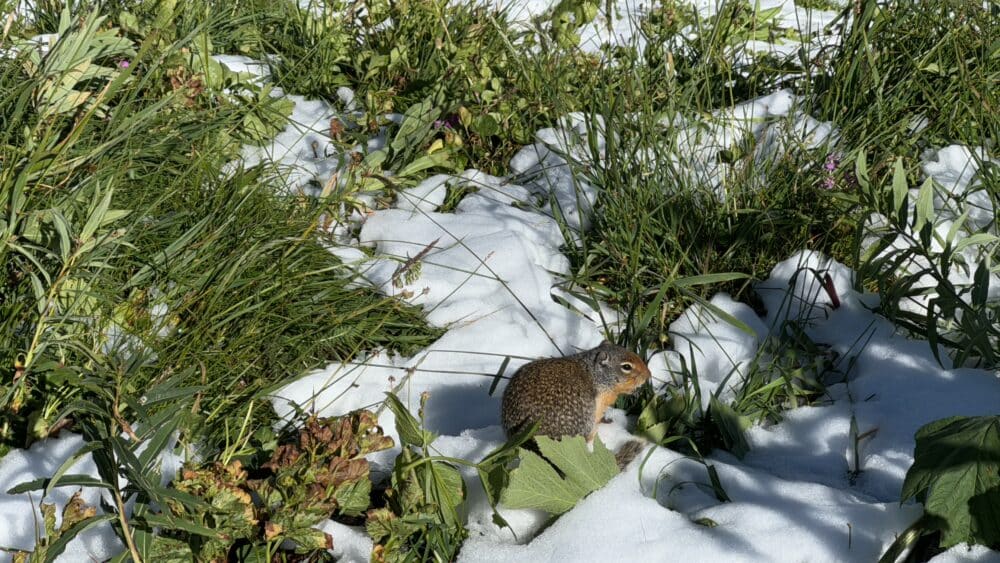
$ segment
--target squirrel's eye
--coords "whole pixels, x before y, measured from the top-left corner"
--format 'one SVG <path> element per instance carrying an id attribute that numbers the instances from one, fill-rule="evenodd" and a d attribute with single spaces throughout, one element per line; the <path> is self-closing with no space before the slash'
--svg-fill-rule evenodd
<path id="1" fill-rule="evenodd" d="M 633 367 L 634 367 L 632 363 L 627 362 L 623 362 L 620 366 L 623 372 L 628 372 L 632 371 Z"/>

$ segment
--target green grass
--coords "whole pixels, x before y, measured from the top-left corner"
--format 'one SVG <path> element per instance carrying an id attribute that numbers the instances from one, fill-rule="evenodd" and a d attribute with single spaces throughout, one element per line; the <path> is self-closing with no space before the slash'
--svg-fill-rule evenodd
<path id="1" fill-rule="evenodd" d="M 4 116 L 0 194 L 3 198 L 5 243 L 0 249 L 6 266 L 1 287 L 4 328 L 0 352 L 5 367 L 3 439 L 20 446 L 62 425 L 57 413 L 72 399 L 86 393 L 73 387 L 74 376 L 86 372 L 113 380 L 119 377 L 107 352 L 109 331 L 125 333 L 123 355 L 134 353 L 136 344 L 156 357 L 132 370 L 119 391 L 137 398 L 148 387 L 174 373 L 190 374 L 180 384 L 204 386 L 186 438 L 220 446 L 226 442 L 225 427 L 243 419 L 252 401 L 259 403 L 263 393 L 308 369 L 352 357 L 365 348 L 386 347 L 410 353 L 430 343 L 440 331 L 427 328 L 417 311 L 367 290 L 347 287 L 353 274 L 323 248 L 319 228 L 321 214 L 337 207 L 337 198 L 307 199 L 286 195 L 271 174 L 259 169 L 220 175 L 223 165 L 237 155 L 238 143 L 253 140 L 245 127 L 247 116 L 265 106 L 235 103 L 217 91 L 172 86 L 170 72 L 198 75 L 197 63 L 184 56 L 179 43 L 160 53 L 146 52 L 133 59 L 129 74 L 121 72 L 100 109 L 44 115 L 32 103 L 42 77 L 26 78 L 18 61 L 0 62 L 0 81 L 7 84 L 0 114 Z M 87 241 L 85 224 L 106 194 L 111 212 Z M 258 424 L 266 422 L 266 408 L 257 407 Z"/>
<path id="2" fill-rule="evenodd" d="M 353 274 L 325 249 L 324 222 L 366 190 L 377 190 L 378 201 L 434 172 L 474 168 L 505 175 L 510 157 L 561 116 L 575 111 L 603 118 L 608 145 L 599 165 L 571 164 L 600 190 L 591 230 L 579 234 L 563 223 L 574 290 L 613 305 L 628 316 L 620 341 L 642 351 L 670 346 L 667 327 L 685 308 L 721 290 L 755 306 L 752 284 L 797 248 L 820 250 L 859 270 L 863 284 L 885 295 L 882 311 L 916 334 L 971 353 L 959 359 L 997 366 L 996 304 L 977 301 L 964 307 L 955 288 L 925 320 L 895 309 L 897 298 L 913 294 L 917 276 L 901 275 L 894 262 L 874 260 L 863 251 L 861 222 L 875 211 L 891 217 L 895 235 L 905 230 L 907 218 L 892 215 L 893 162 L 902 156 L 903 180 L 916 187 L 917 161 L 926 149 L 952 143 L 989 146 L 1000 134 L 998 45 L 990 32 L 997 15 L 969 2 L 859 2 L 841 48 L 810 61 L 762 57 L 738 66 L 733 56 L 756 37 L 780 35 L 793 42 L 807 40 L 745 2 L 725 2 L 718 16 L 702 21 L 682 2 L 665 2 L 640 22 L 653 47 L 641 54 L 627 46 L 587 55 L 572 45 L 577 23 L 590 17 L 591 2 L 569 1 L 528 28 L 514 27 L 506 10 L 425 0 L 372 3 L 360 14 L 353 3 L 333 1 L 299 7 L 291 1 L 105 2 L 95 23 L 81 7 L 72 22 L 91 22 L 81 51 L 31 63 L 28 53 L 0 60 L 0 398 L 0 450 L 26 445 L 70 426 L 94 445 L 102 479 L 145 483 L 114 500 L 122 513 L 129 494 L 140 504 L 166 499 L 148 454 L 135 454 L 141 440 L 167 449 L 173 430 L 207 460 L 261 462 L 277 446 L 266 394 L 310 369 L 380 347 L 413 354 L 442 332 L 425 325 L 418 310 L 350 284 Z M 289 192 L 273 169 L 227 167 L 243 144 L 259 143 L 283 127 L 289 107 L 207 59 L 221 52 L 269 59 L 276 87 L 339 104 L 338 87 L 353 88 L 361 115 L 342 124 L 345 149 L 385 124 L 385 112 L 406 113 L 419 125 L 396 146 L 351 167 L 347 186 L 312 198 Z M 784 410 L 819 399 L 829 366 L 823 349 L 789 325 L 739 383 L 734 403 L 701 410 L 696 366 L 686 366 L 672 398 L 647 396 L 632 404 L 643 429 L 660 441 L 699 457 L 715 446 L 739 453 L 747 445 L 733 429 L 746 422 L 777 421 Z M 841 127 L 836 146 L 785 147 L 770 159 L 757 159 L 752 140 L 720 149 L 722 193 L 692 173 L 678 122 L 706 124 L 709 113 L 783 87 L 800 95 L 800 111 Z M 0 48 L 66 24 L 56 3 L 38 2 L 33 24 L 17 19 L 0 39 Z M 407 531 L 407 542 L 429 553 L 455 554 L 464 529 L 448 532 Z M 73 71 L 83 55 L 102 71 L 83 79 Z M 996 171 L 984 174 L 984 190 L 1000 205 Z M 442 211 L 452 210 L 469 190 L 449 190 Z M 864 155 L 871 178 L 857 178 L 853 162 Z M 945 276 L 952 263 L 936 261 L 932 275 Z M 964 321 L 941 326 L 960 308 Z M 840 160 L 834 171 L 823 169 L 831 155 Z M 831 9 L 831 1 L 799 3 Z M 695 36 L 677 35 L 689 25 Z"/>

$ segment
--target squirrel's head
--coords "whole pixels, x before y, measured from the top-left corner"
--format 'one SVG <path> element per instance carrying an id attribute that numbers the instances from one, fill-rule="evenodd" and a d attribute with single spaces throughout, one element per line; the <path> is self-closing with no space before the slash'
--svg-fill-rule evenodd
<path id="1" fill-rule="evenodd" d="M 618 393 L 629 393 L 650 379 L 651 374 L 645 362 L 637 355 L 605 340 L 596 348 L 591 351 L 593 364 L 592 369 L 596 384 L 600 390 L 614 390 Z"/>

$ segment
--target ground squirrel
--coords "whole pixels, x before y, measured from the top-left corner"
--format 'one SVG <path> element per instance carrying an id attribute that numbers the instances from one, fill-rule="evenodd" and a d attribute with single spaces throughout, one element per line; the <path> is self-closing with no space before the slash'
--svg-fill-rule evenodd
<path id="1" fill-rule="evenodd" d="M 502 426 L 508 435 L 512 435 L 528 424 L 539 422 L 537 434 L 558 437 L 569 435 L 582 435 L 592 441 L 605 411 L 621 394 L 630 393 L 650 378 L 650 372 L 644 361 L 637 355 L 605 340 L 595 348 L 570 356 L 537 360 L 522 366 L 512 377 L 503 394 L 501 409 Z"/>

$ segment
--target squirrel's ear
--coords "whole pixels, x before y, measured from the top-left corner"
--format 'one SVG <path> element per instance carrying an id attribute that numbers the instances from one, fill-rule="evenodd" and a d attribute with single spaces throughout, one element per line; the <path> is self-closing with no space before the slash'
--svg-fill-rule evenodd
<path id="1" fill-rule="evenodd" d="M 602 366 L 607 367 L 611 365 L 610 358 L 610 353 L 604 350 L 599 350 L 595 358 L 595 363 Z"/>

